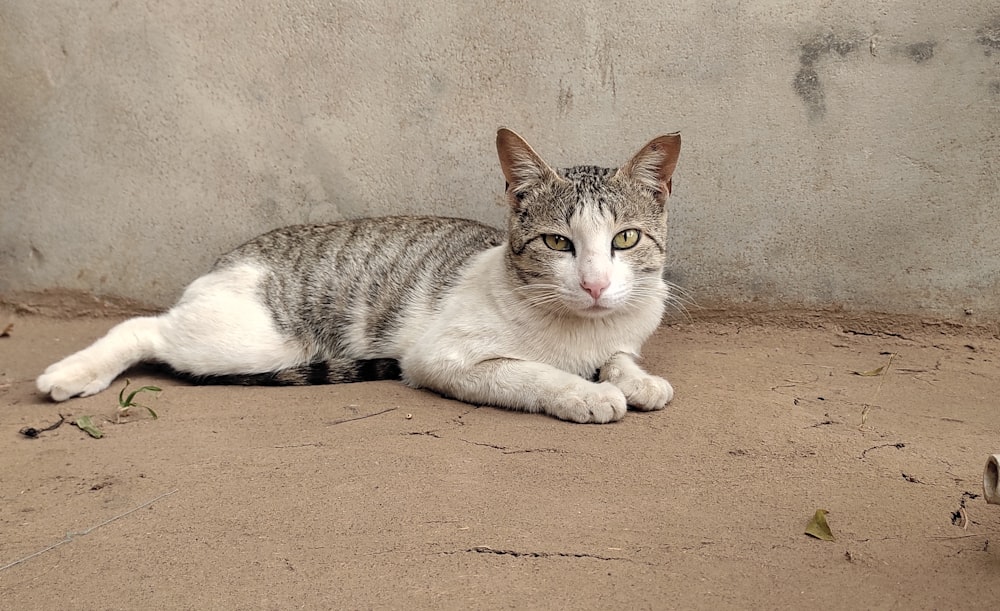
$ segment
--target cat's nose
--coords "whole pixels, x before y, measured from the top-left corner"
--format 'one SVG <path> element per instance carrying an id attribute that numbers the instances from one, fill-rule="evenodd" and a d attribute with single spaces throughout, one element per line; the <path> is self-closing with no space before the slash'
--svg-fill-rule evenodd
<path id="1" fill-rule="evenodd" d="M 602 280 L 594 281 L 581 281 L 580 285 L 582 289 L 589 293 L 596 302 L 604 291 L 608 288 L 610 281 L 606 279 Z"/>

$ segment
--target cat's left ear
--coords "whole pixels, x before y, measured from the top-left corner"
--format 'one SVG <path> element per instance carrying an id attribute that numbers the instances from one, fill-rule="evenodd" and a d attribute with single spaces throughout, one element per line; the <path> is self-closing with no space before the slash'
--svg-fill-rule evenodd
<path id="1" fill-rule="evenodd" d="M 619 169 L 618 174 L 637 180 L 653 192 L 660 203 L 665 203 L 672 187 L 672 175 L 676 167 L 681 146 L 681 138 L 679 132 L 656 137 L 648 143 L 627 163 Z"/>

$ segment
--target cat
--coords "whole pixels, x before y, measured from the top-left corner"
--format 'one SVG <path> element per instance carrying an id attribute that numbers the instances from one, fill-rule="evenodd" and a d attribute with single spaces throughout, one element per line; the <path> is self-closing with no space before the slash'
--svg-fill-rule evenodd
<path id="1" fill-rule="evenodd" d="M 555 171 L 516 133 L 502 127 L 497 133 L 497 147 L 509 208 L 506 232 L 470 220 L 430 217 L 390 217 L 281 228 L 259 236 L 220 258 L 212 270 L 189 285 L 174 307 L 161 315 L 134 318 L 120 323 L 92 345 L 48 367 L 37 380 L 37 389 L 56 401 L 99 393 L 126 369 L 142 362 L 159 362 L 195 382 L 279 385 L 333 383 L 392 378 L 466 402 L 547 414 L 566 421 L 604 423 L 622 419 L 628 408 L 657 411 L 671 401 L 674 391 L 668 381 L 644 372 L 636 362 L 641 346 L 659 325 L 670 293 L 662 275 L 665 263 L 667 202 L 680 149 L 679 133 L 654 138 L 618 170 L 585 165 Z"/>

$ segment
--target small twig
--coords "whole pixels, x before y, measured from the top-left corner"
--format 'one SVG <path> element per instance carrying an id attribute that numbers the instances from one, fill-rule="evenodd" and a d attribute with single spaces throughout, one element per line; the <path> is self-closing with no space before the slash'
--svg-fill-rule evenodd
<path id="1" fill-rule="evenodd" d="M 159 500 L 178 492 L 178 488 L 171 491 L 160 495 L 140 505 L 106 520 L 82 531 L 72 532 L 67 532 L 64 538 L 58 542 L 43 549 L 3 566 L 0 566 L 0 571 L 3 571 L 41 555 L 64 544 L 72 542 L 75 538 L 84 536 L 89 534 L 95 530 L 131 514 L 150 505 Z"/>
<path id="2" fill-rule="evenodd" d="M 36 429 L 32 427 L 26 427 L 21 429 L 18 433 L 30 438 L 36 438 L 43 432 L 51 431 L 62 425 L 65 421 L 65 416 L 59 413 L 60 420 L 47 427 L 39 429 Z"/>
<path id="3" fill-rule="evenodd" d="M 967 492 L 963 492 L 958 510 L 952 512 L 951 517 L 952 523 L 960 526 L 963 530 L 967 530 L 970 520 L 967 513 L 966 502 L 969 499 L 975 499 L 980 497 L 980 495 L 966 491 Z"/>
<path id="4" fill-rule="evenodd" d="M 905 443 L 900 442 L 898 443 L 892 443 L 882 444 L 871 447 L 867 449 L 862 452 L 859 458 L 864 459 L 869 451 L 882 448 L 893 447 L 899 449 L 905 448 Z"/>
<path id="5" fill-rule="evenodd" d="M 392 407 L 374 413 L 353 417 L 336 420 L 327 424 L 330 426 L 336 425 L 348 422 L 372 417 L 396 410 L 396 407 Z"/>
<path id="6" fill-rule="evenodd" d="M 872 396 L 871 400 L 862 407 L 860 428 L 864 427 L 866 422 L 868 413 L 871 407 L 875 402 L 881 390 L 893 360 L 897 355 L 898 353 L 894 352 L 890 354 L 887 362 L 879 377 L 879 382 L 875 391 Z"/>
<path id="7" fill-rule="evenodd" d="M 822 421 L 809 426 L 809 427 L 806 428 L 816 428 L 821 426 L 837 424 L 839 423 L 831 419 L 828 419 L 823 421 Z"/>

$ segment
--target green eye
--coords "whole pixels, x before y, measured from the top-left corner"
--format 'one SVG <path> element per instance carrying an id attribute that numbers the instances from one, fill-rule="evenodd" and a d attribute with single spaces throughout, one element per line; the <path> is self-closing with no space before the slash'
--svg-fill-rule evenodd
<path id="1" fill-rule="evenodd" d="M 568 251 L 572 250 L 573 246 L 571 241 L 563 236 L 555 234 L 545 234 L 542 236 L 545 244 L 551 249 L 558 251 Z"/>
<path id="2" fill-rule="evenodd" d="M 612 241 L 614 250 L 625 250 L 634 247 L 638 242 L 641 234 L 638 230 L 632 229 L 626 229 L 615 235 Z"/>

